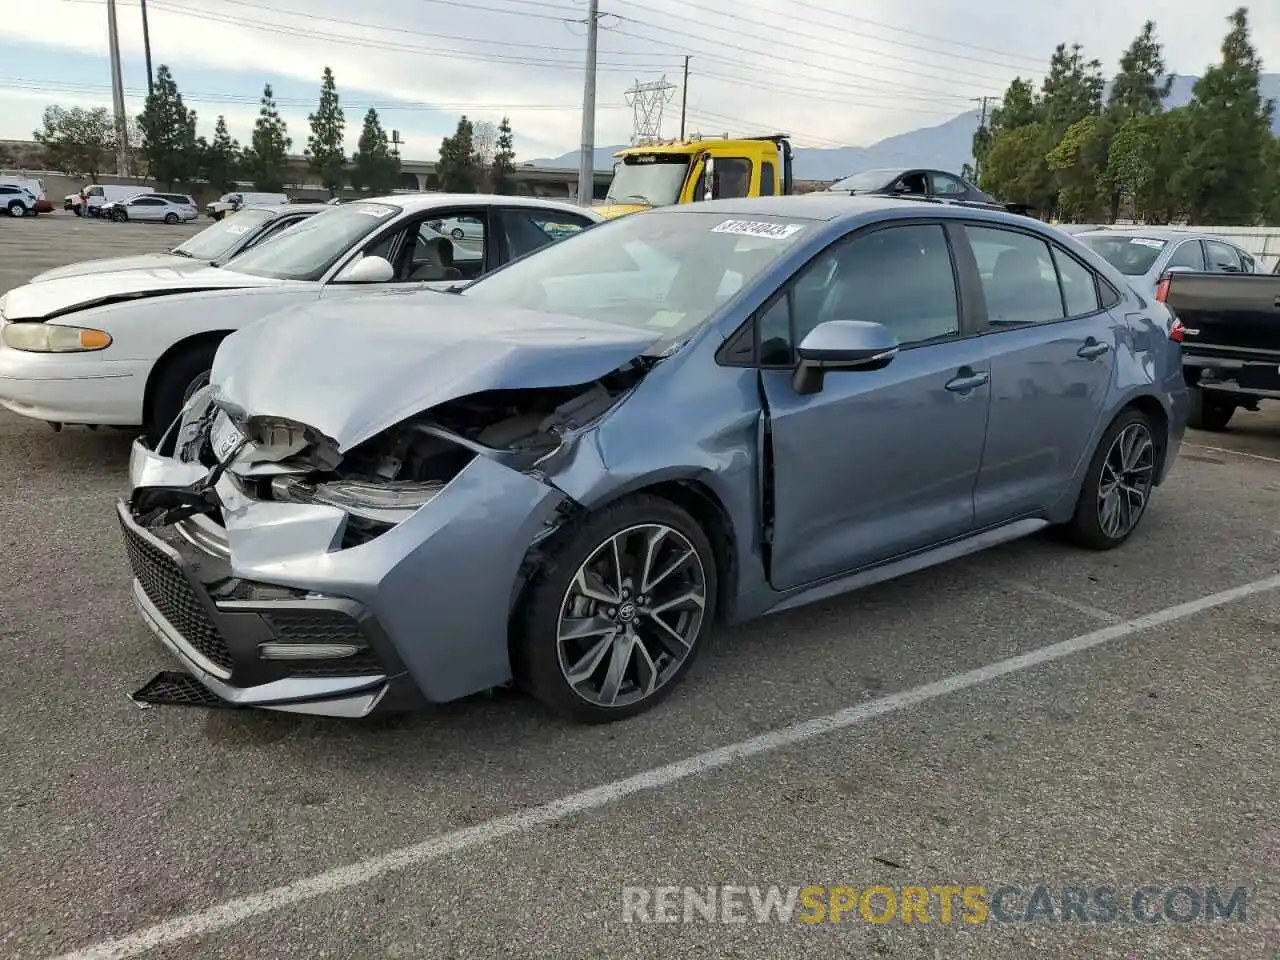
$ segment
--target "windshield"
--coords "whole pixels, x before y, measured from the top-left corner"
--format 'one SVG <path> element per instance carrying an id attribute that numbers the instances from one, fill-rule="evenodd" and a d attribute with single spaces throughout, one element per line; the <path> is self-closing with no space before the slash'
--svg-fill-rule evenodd
<path id="1" fill-rule="evenodd" d="M 879 169 L 862 172 L 842 179 L 831 185 L 828 189 L 832 191 L 843 192 L 864 192 L 880 190 L 901 174 L 902 170 Z"/>
<path id="2" fill-rule="evenodd" d="M 271 240 L 231 258 L 222 266 L 231 271 L 275 279 L 317 281 L 344 255 L 369 234 L 401 212 L 402 208 L 393 205 L 362 202 L 339 205 L 310 217 Z"/>
<path id="3" fill-rule="evenodd" d="M 205 261 L 214 261 L 230 250 L 248 234 L 276 216 L 271 210 L 249 209 L 228 216 L 201 231 L 173 249 L 173 253 Z"/>
<path id="4" fill-rule="evenodd" d="M 647 154 L 626 157 L 617 165 L 606 197 L 607 201 L 617 203 L 646 203 L 652 206 L 662 206 L 678 203 L 690 164 L 690 158 L 686 155 Z"/>
<path id="5" fill-rule="evenodd" d="M 1167 241 L 1153 238 L 1125 236 L 1113 234 L 1078 234 L 1074 238 L 1101 256 L 1126 276 L 1143 276 L 1149 271 L 1167 244 Z"/>
<path id="6" fill-rule="evenodd" d="M 460 296 L 498 306 L 561 313 L 653 331 L 669 342 L 681 340 L 707 321 L 716 310 L 799 241 L 813 222 L 805 219 L 756 216 L 728 217 L 724 214 L 683 210 L 677 212 L 637 215 L 612 221 L 552 244 L 468 286 Z"/>

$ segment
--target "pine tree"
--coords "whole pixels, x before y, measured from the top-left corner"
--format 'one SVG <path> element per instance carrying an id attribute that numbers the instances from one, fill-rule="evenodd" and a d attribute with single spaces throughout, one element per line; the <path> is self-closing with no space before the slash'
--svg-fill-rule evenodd
<path id="1" fill-rule="evenodd" d="M 1266 154 L 1271 142 L 1270 126 L 1275 104 L 1263 100 L 1258 87 L 1262 63 L 1249 38 L 1247 10 L 1241 6 L 1228 19 L 1232 27 L 1221 45 L 1222 62 L 1209 68 L 1193 88 L 1193 98 L 1188 107 L 1187 146 L 1177 178 L 1178 192 L 1184 197 L 1191 222 L 1226 225 L 1251 225 L 1257 218 L 1266 180 Z"/>
<path id="2" fill-rule="evenodd" d="M 327 65 L 323 73 L 321 94 L 317 110 L 309 116 L 311 132 L 305 154 L 309 160 L 311 171 L 317 175 L 331 197 L 336 195 L 344 184 L 346 163 L 344 147 L 345 117 L 340 105 L 332 70 Z"/>
<path id="3" fill-rule="evenodd" d="M 1173 78 L 1167 75 L 1162 45 L 1155 39 L 1155 22 L 1147 21 L 1142 30 L 1122 56 L 1119 71 L 1113 78 L 1107 106 L 1108 111 L 1120 124 L 1131 117 L 1156 114 L 1163 110 L 1163 104 L 1171 89 Z"/>
<path id="4" fill-rule="evenodd" d="M 250 144 L 245 150 L 243 162 L 244 171 L 253 182 L 255 189 L 265 192 L 282 192 L 284 184 L 289 151 L 293 144 L 287 133 L 287 124 L 280 116 L 273 97 L 272 87 L 269 83 L 264 86 L 259 116 L 255 124 Z"/>
<path id="5" fill-rule="evenodd" d="M 230 136 L 224 116 L 219 115 L 216 122 L 213 140 L 204 146 L 203 153 L 202 174 L 209 184 L 220 192 L 226 192 L 235 189 L 241 156 L 239 143 Z"/>
<path id="6" fill-rule="evenodd" d="M 466 116 L 461 115 L 454 136 L 443 138 L 436 167 L 441 191 L 455 193 L 475 193 L 478 179 L 475 158 L 472 123 Z"/>
<path id="7" fill-rule="evenodd" d="M 504 116 L 499 126 L 490 174 L 491 187 L 493 192 L 500 195 L 511 195 L 515 193 L 514 171 L 515 167 L 515 156 L 513 136 L 509 118 Z"/>
<path id="8" fill-rule="evenodd" d="M 400 170 L 400 157 L 390 149 L 387 135 L 381 124 L 376 110 L 371 106 L 365 116 L 357 151 L 353 156 L 350 174 L 350 182 L 355 189 L 377 194 L 388 194 L 396 186 Z"/>
<path id="9" fill-rule="evenodd" d="M 1043 117 L 1056 142 L 1070 127 L 1086 117 L 1100 113 L 1104 82 L 1099 61 L 1095 59 L 1085 61 L 1080 44 L 1074 44 L 1068 49 L 1065 44 L 1059 44 L 1051 59 L 1049 72 L 1042 83 L 1040 101 Z"/>
<path id="10" fill-rule="evenodd" d="M 181 95 L 168 67 L 162 64 L 157 71 L 153 91 L 147 98 L 145 107 L 138 121 L 143 140 L 141 147 L 150 175 L 171 189 L 175 183 L 190 181 L 199 174 L 201 156 L 196 130 L 196 112 L 186 108 Z"/>

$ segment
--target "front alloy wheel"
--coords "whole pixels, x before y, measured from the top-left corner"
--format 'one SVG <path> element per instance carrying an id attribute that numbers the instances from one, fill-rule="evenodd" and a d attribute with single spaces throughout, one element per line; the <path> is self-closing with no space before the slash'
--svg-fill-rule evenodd
<path id="1" fill-rule="evenodd" d="M 516 651 L 516 675 L 536 697 L 558 712 L 586 722 L 610 721 L 645 711 L 667 694 L 691 665 L 714 617 L 716 582 L 715 561 L 708 539 L 691 516 L 674 504 L 650 495 L 626 499 L 590 518 L 569 534 L 531 587 L 520 649 Z"/>

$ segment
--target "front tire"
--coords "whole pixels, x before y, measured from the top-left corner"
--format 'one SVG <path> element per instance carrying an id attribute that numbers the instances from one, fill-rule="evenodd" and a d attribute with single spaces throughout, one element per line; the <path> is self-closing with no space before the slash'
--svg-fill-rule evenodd
<path id="1" fill-rule="evenodd" d="M 664 498 L 643 494 L 623 499 L 567 529 L 529 586 L 518 622 L 513 661 L 517 681 L 545 706 L 565 717 L 585 723 L 611 722 L 641 713 L 667 697 L 692 666 L 714 621 L 718 585 L 715 553 L 706 534 L 690 514 Z"/>
<path id="2" fill-rule="evenodd" d="M 128 221 L 128 214 L 123 210 L 118 210 L 113 213 L 113 218 L 116 222 L 123 223 Z"/>
<path id="3" fill-rule="evenodd" d="M 191 396 L 208 382 L 214 356 L 218 348 L 218 343 L 202 343 L 186 348 L 163 361 L 163 367 L 156 373 L 151 400 L 149 422 L 143 426 L 148 440 L 153 446 L 158 444 Z"/>
<path id="4" fill-rule="evenodd" d="M 1114 549 L 1128 540 L 1142 519 L 1154 488 L 1160 453 L 1155 424 L 1150 416 L 1138 409 L 1130 408 L 1120 413 L 1103 435 L 1091 460 L 1068 531 L 1072 540 L 1082 547 L 1099 551 Z"/>
<path id="5" fill-rule="evenodd" d="M 460 241 L 464 239 L 465 235 L 464 231 L 460 228 L 453 228 L 451 231 L 451 237 L 456 241 Z"/>
<path id="6" fill-rule="evenodd" d="M 1198 386 L 1193 386 L 1189 388 L 1190 394 L 1190 409 L 1188 423 L 1189 428 L 1211 432 L 1220 432 L 1225 430 L 1237 407 L 1227 398 L 1218 397 Z"/>
<path id="7" fill-rule="evenodd" d="M 8 206 L 8 212 L 10 216 L 16 218 L 26 216 L 26 207 L 19 201 L 14 199 Z"/>

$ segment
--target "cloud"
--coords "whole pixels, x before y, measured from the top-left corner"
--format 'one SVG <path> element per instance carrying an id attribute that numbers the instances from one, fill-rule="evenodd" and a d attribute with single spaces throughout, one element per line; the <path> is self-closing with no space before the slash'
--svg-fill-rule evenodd
<path id="1" fill-rule="evenodd" d="M 687 125 L 707 133 L 786 130 L 805 145 L 862 144 L 944 120 L 974 106 L 970 98 L 1001 93 L 1015 75 L 1039 76 L 1056 42 L 1078 40 L 1109 69 L 1148 16 L 1156 20 L 1172 69 L 1194 74 L 1214 59 L 1234 0 L 1203 0 L 1191 11 L 1182 0 L 1149 0 L 1141 9 L 1109 0 L 1062 0 L 1054 5 L 997 0 L 966 6 L 950 0 L 869 0 L 853 8 L 828 0 L 741 0 L 730 8 L 714 0 L 605 0 L 601 35 L 596 144 L 626 142 L 634 120 L 624 91 L 636 80 L 681 82 L 684 55 L 691 56 Z M 223 112 L 237 137 L 246 139 L 256 113 L 254 102 L 266 72 L 282 79 L 281 107 L 298 151 L 306 144 L 307 123 L 324 66 L 333 68 L 346 103 L 349 139 L 354 146 L 365 105 L 378 105 L 386 126 L 402 130 L 406 157 L 430 159 L 461 112 L 486 121 L 510 114 L 522 158 L 561 153 L 579 144 L 583 68 L 585 3 L 580 0 L 368 0 L 358 5 L 329 0 L 148 0 L 153 59 L 171 66 L 181 88 L 190 89 L 204 127 Z M 99 57 L 106 51 L 105 7 L 101 0 L 29 0 L 21 16 L 6 19 L 6 41 L 47 45 Z M 0 89 L 0 137 L 28 137 L 48 101 L 110 103 L 105 69 L 71 92 Z M 142 32 L 136 0 L 118 0 L 123 59 L 135 70 L 142 61 Z M 1266 61 L 1280 68 L 1280 11 L 1252 9 L 1255 42 Z M 680 90 L 672 89 L 661 132 L 669 137 L 678 131 Z M 34 82 L 60 77 L 53 57 Z M 200 74 L 217 76 L 217 90 L 187 79 Z"/>

